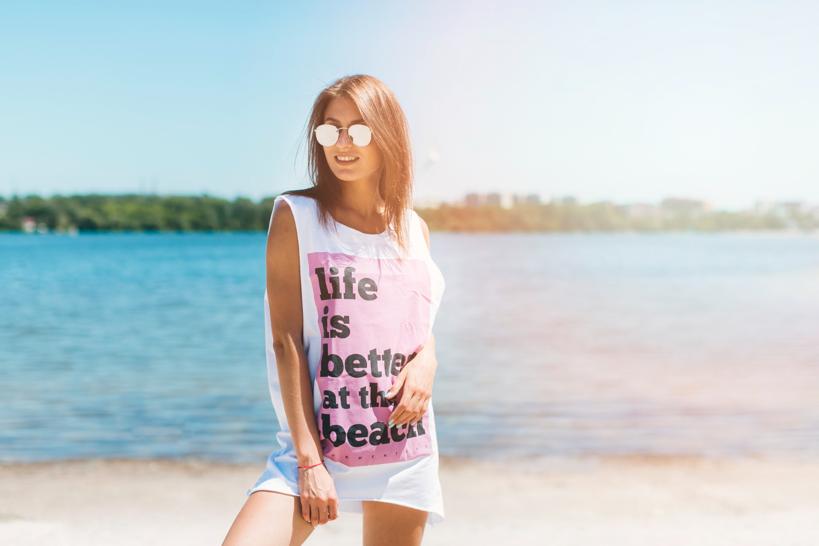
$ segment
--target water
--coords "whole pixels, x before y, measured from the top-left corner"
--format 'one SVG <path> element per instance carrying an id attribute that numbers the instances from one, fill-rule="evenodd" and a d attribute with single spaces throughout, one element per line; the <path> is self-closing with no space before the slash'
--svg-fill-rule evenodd
<path id="1" fill-rule="evenodd" d="M 432 233 L 432 252 L 448 283 L 435 327 L 439 363 L 434 394 L 441 455 L 489 458 L 513 456 L 636 453 L 707 454 L 819 453 L 819 237 L 799 234 L 454 234 Z M 4 399 L 0 412 L 0 461 L 39 460 L 89 457 L 176 458 L 189 456 L 235 462 L 259 462 L 275 447 L 276 422 L 267 392 L 263 332 L 264 233 L 188 234 L 0 235 L 0 361 Z"/>

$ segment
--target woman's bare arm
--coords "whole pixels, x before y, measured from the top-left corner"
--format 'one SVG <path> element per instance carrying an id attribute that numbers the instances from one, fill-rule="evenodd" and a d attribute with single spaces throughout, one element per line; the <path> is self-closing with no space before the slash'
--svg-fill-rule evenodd
<path id="1" fill-rule="evenodd" d="M 266 255 L 266 282 L 273 342 L 283 402 L 299 465 L 317 464 L 321 459 L 320 439 L 315 419 L 312 385 L 302 338 L 303 323 L 298 240 L 293 213 L 285 200 L 279 200 L 275 209 L 267 240 Z"/>

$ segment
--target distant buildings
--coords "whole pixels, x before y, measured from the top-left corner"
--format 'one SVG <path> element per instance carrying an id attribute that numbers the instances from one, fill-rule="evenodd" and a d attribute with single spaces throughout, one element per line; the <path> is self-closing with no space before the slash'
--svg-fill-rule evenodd
<path id="1" fill-rule="evenodd" d="M 790 218 L 797 215 L 801 215 L 819 219 L 819 205 L 806 203 L 799 201 L 767 201 L 757 200 L 754 206 L 754 212 L 758 214 L 770 214 L 782 219 Z"/>
<path id="2" fill-rule="evenodd" d="M 639 219 L 643 220 L 650 219 L 660 219 L 662 216 L 662 210 L 653 203 L 632 203 L 618 206 L 618 209 L 624 212 L 627 217 L 631 219 Z"/>
<path id="3" fill-rule="evenodd" d="M 486 193 L 476 193 L 472 192 L 465 195 L 461 204 L 468 207 L 474 207 L 486 205 L 506 208 L 510 208 L 522 204 L 540 204 L 541 200 L 539 195 L 535 193 L 525 194 L 492 192 Z"/>
<path id="4" fill-rule="evenodd" d="M 484 195 L 476 193 L 467 193 L 464 197 L 463 201 L 463 205 L 471 207 L 479 206 L 485 203 L 485 199 Z"/>
<path id="5" fill-rule="evenodd" d="M 675 197 L 664 198 L 659 204 L 644 202 L 618 205 L 611 201 L 602 202 L 621 210 L 631 217 L 659 217 L 665 214 L 680 214 L 696 216 L 712 210 L 711 204 L 703 200 Z M 488 205 L 509 208 L 522 204 L 541 204 L 541 196 L 536 193 L 525 194 L 492 192 L 486 193 L 471 192 L 466 194 L 460 203 L 462 206 L 473 207 Z M 580 205 L 579 201 L 575 196 L 567 195 L 565 196 L 551 196 L 550 203 L 558 205 Z"/>
<path id="6" fill-rule="evenodd" d="M 814 225 L 819 224 L 819 204 L 810 204 L 799 201 L 756 201 L 753 210 L 754 213 L 758 215 L 772 216 L 781 224 L 790 229 L 799 228 L 806 225 Z"/>
<path id="7" fill-rule="evenodd" d="M 678 198 L 670 197 L 662 200 L 659 206 L 663 209 L 670 212 L 691 215 L 698 215 L 709 211 L 712 207 L 707 202 L 700 200 L 684 198 Z"/>

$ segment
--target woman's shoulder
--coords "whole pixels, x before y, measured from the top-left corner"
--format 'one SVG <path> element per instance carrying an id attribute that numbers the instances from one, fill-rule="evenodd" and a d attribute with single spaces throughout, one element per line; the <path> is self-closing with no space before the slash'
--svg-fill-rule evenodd
<path id="1" fill-rule="evenodd" d="M 313 211 L 315 211 L 317 207 L 316 199 L 309 193 L 304 193 L 304 190 L 293 190 L 282 192 L 274 198 L 274 203 L 285 201 L 295 216 L 307 220 L 311 219 L 314 215 Z"/>
<path id="2" fill-rule="evenodd" d="M 291 190 L 280 192 L 275 199 L 281 198 L 284 200 L 288 200 L 300 204 L 311 204 L 315 202 L 316 198 L 313 191 L 309 188 L 307 189 Z"/>
<path id="3" fill-rule="evenodd" d="M 298 210 L 304 207 L 305 203 L 303 200 L 307 198 L 303 192 L 305 190 L 289 190 L 278 193 L 274 198 L 271 213 L 271 217 L 275 216 L 277 210 L 288 209 L 288 210 L 282 214 L 295 217 L 298 215 Z"/>

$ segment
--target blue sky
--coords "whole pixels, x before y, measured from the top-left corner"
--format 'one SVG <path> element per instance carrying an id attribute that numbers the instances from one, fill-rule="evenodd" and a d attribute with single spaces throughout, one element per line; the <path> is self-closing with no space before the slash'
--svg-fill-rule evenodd
<path id="1" fill-rule="evenodd" d="M 689 2 L 384 2 L 0 2 L 0 194 L 146 191 L 258 198 L 307 184 L 303 139 L 309 108 L 319 89 L 345 74 L 370 73 L 394 89 L 408 117 L 416 163 L 417 199 L 459 199 L 466 191 L 537 192 L 544 197 L 574 195 L 582 201 L 653 202 L 668 196 L 702 198 L 721 208 L 744 208 L 759 200 L 800 200 L 819 203 L 819 71 L 817 65 L 819 10 L 814 2 L 699 1 Z"/>

